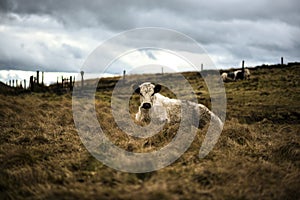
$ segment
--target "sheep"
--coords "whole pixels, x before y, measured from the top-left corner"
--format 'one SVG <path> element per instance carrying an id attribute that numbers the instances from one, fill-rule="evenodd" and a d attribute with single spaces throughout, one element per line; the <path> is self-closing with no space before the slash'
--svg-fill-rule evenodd
<path id="1" fill-rule="evenodd" d="M 168 123 L 178 123 L 181 119 L 181 106 L 188 106 L 190 112 L 198 115 L 194 118 L 201 119 L 197 123 L 198 127 L 202 127 L 206 124 L 212 120 L 212 122 L 217 124 L 218 127 L 223 127 L 223 122 L 219 118 L 204 105 L 184 100 L 172 99 L 165 96 L 159 93 L 161 89 L 161 85 L 157 84 L 155 85 L 149 82 L 146 82 L 138 86 L 134 86 L 136 93 L 140 94 L 140 103 L 141 103 L 135 116 L 135 120 L 139 122 L 144 121 L 151 119 L 157 119 L 160 121 L 165 121 Z"/>

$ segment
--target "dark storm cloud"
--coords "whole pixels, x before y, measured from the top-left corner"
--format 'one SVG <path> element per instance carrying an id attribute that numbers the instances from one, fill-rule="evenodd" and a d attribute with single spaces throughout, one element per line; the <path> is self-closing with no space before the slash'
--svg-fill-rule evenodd
<path id="1" fill-rule="evenodd" d="M 1 0 L 0 5 L 0 68 L 23 68 L 32 69 L 38 66 L 43 66 L 47 69 L 60 71 L 62 68 L 70 71 L 78 69 L 92 50 L 103 41 L 118 33 L 129 29 L 148 26 L 168 28 L 179 31 L 193 38 L 202 45 L 210 53 L 217 64 L 225 67 L 238 64 L 242 58 L 254 63 L 265 62 L 275 62 L 279 57 L 284 56 L 294 59 L 300 59 L 298 54 L 300 43 L 298 38 L 300 34 L 300 3 L 296 0 L 283 1 L 279 0 L 260 0 L 244 1 L 232 0 L 228 1 L 218 0 L 213 1 L 201 0 L 189 0 L 185 1 L 179 0 L 154 1 L 128 0 L 119 1 L 115 0 L 106 1 L 54 0 L 39 1 L 32 0 Z M 168 42 L 177 42 L 179 47 L 184 44 L 174 38 L 169 38 Z M 133 38 L 129 38 L 122 45 L 130 44 Z M 150 45 L 152 41 L 141 41 L 141 43 Z M 138 36 L 133 40 L 143 40 L 143 36 Z M 147 53 L 155 59 L 154 54 Z"/>
<path id="2" fill-rule="evenodd" d="M 91 1 L 69 0 L 62 1 L 60 0 L 44 1 L 28 0 L 24 1 L 14 0 L 2 0 L 1 11 L 7 13 L 11 12 L 26 15 L 36 14 L 37 15 L 50 15 L 68 25 L 86 26 L 97 25 L 103 25 L 118 30 L 126 28 L 134 27 L 145 20 L 150 21 L 151 19 L 164 21 L 165 17 L 169 23 L 176 23 L 170 16 L 176 16 L 184 20 L 195 21 L 205 19 L 215 21 L 227 21 L 236 19 L 245 20 L 275 20 L 282 21 L 288 24 L 292 24 L 299 25 L 300 21 L 298 13 L 300 9 L 300 3 L 296 0 L 289 0 L 285 1 L 277 0 L 272 1 L 268 0 L 236 1 L 238 0 L 228 1 L 219 0 L 211 1 L 199 1 L 195 0 L 191 1 L 171 0 L 163 1 L 150 1 L 130 0 Z M 150 15 L 152 13 L 157 15 Z"/>

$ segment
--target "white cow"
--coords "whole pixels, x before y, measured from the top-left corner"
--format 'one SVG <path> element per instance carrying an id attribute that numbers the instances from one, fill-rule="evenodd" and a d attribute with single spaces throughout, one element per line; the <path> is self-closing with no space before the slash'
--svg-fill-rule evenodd
<path id="1" fill-rule="evenodd" d="M 191 109 L 191 112 L 198 112 L 197 114 L 200 120 L 199 126 L 202 127 L 211 120 L 215 124 L 219 127 L 222 127 L 223 125 L 222 121 L 212 112 L 205 106 L 201 104 L 198 104 L 193 102 L 183 101 L 176 99 L 171 99 L 162 95 L 158 93 L 161 89 L 161 85 L 155 85 L 149 82 L 146 82 L 136 87 L 135 92 L 140 94 L 140 103 L 139 109 L 135 116 L 136 121 L 144 121 L 152 117 L 158 118 L 161 121 L 166 121 L 169 123 L 175 122 L 179 122 L 181 118 L 181 107 L 183 103 L 188 104 Z"/>

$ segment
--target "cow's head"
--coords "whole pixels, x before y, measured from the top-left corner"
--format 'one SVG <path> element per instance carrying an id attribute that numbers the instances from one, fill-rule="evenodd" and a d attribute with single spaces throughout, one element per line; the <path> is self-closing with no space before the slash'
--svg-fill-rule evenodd
<path id="1" fill-rule="evenodd" d="M 136 94 L 137 92 L 140 96 L 141 108 L 146 109 L 150 109 L 153 105 L 154 94 L 159 92 L 161 89 L 161 85 L 155 85 L 149 82 L 146 82 L 138 86 L 134 86 L 135 92 Z"/>
<path id="2" fill-rule="evenodd" d="M 245 71 L 245 75 L 244 75 L 246 79 L 250 79 L 250 70 L 246 68 Z"/>

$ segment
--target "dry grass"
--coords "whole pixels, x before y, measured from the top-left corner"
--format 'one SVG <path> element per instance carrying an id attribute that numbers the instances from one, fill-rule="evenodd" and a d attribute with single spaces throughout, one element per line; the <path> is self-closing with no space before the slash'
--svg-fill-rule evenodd
<path id="1" fill-rule="evenodd" d="M 200 161 L 198 157 L 198 152 L 203 139 L 204 130 L 199 130 L 195 140 L 186 153 L 173 164 L 161 170 L 149 173 L 135 174 L 124 173 L 105 166 L 90 155 L 81 142 L 74 125 L 72 114 L 71 98 L 69 94 L 58 96 L 50 93 L 38 94 L 22 94 L 18 96 L 10 96 L 0 95 L 0 199 L 300 199 L 300 193 L 300 87 L 300 66 L 295 66 L 288 68 L 273 68 L 267 69 L 261 68 L 251 71 L 253 75 L 250 81 L 229 82 L 225 84 L 228 101 L 227 119 L 221 137 L 212 152 Z M 96 108 L 98 112 L 97 116 L 106 133 L 116 145 L 128 150 L 136 152 L 147 152 L 152 151 L 168 143 L 173 138 L 177 128 L 176 124 L 165 127 L 159 134 L 147 139 L 138 139 L 129 137 L 114 126 L 114 120 L 110 112 L 110 103 L 111 89 L 102 90 L 96 94 Z M 194 73 L 184 74 L 193 86 L 200 102 L 208 106 L 210 102 L 205 85 L 200 77 Z M 131 103 L 132 111 L 137 109 L 138 96 L 132 96 Z M 172 96 L 171 92 L 165 89 L 164 93 Z"/>

